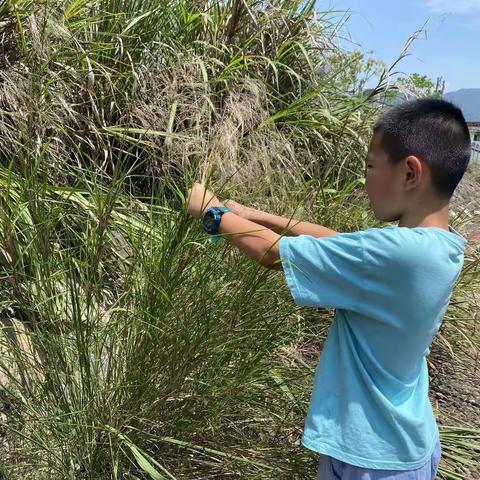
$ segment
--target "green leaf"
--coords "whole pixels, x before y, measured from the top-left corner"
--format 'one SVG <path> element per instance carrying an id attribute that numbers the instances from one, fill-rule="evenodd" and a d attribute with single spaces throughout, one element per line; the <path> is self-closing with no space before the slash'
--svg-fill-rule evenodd
<path id="1" fill-rule="evenodd" d="M 122 34 L 124 34 L 140 21 L 144 18 L 152 14 L 155 10 L 150 10 L 152 11 L 148 11 L 143 14 L 138 16 L 133 19 L 121 33 Z"/>

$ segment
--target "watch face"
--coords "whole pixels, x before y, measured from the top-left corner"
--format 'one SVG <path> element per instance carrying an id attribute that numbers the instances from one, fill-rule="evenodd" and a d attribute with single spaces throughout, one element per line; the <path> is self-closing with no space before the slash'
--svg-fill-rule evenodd
<path id="1" fill-rule="evenodd" d="M 204 226 L 207 228 L 211 228 L 212 224 L 213 226 L 214 217 L 212 213 L 211 212 L 207 212 L 204 217 L 203 222 Z"/>

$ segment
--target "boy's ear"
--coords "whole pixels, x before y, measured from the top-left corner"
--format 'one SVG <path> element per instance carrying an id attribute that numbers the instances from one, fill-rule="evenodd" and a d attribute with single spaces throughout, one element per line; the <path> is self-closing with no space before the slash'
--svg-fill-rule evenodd
<path id="1" fill-rule="evenodd" d="M 405 173 L 405 180 L 407 189 L 415 188 L 420 184 L 425 173 L 425 164 L 417 157 L 413 155 L 407 156 L 404 161 Z"/>

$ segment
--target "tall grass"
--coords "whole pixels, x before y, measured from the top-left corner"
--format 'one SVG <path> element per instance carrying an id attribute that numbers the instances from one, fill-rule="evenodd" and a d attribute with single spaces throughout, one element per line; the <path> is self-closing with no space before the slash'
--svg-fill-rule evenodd
<path id="1" fill-rule="evenodd" d="M 213 183 L 215 192 L 279 213 L 301 217 L 343 230 L 361 229 L 374 224 L 362 191 L 362 164 L 375 107 L 337 80 L 343 73 L 333 67 L 349 56 L 336 46 L 337 25 L 331 12 L 315 12 L 313 1 L 286 0 L 267 2 L 258 0 L 137 2 L 133 1 L 22 1 L 0 3 L 1 58 L 0 63 L 0 275 L 2 332 L 0 336 L 0 476 L 8 479 L 247 478 L 313 478 L 316 457 L 298 445 L 309 398 L 310 382 L 330 313 L 296 307 L 279 273 L 265 271 L 225 243 L 213 244 L 185 212 L 185 192 L 194 179 Z M 447 430 L 451 447 L 463 444 L 462 458 L 476 462 L 477 446 Z M 462 286 L 465 296 L 478 278 L 477 257 L 473 254 Z M 454 308 L 451 318 L 462 318 Z"/>
<path id="2" fill-rule="evenodd" d="M 182 185 L 189 167 L 203 172 L 204 179 L 214 166 L 222 176 L 234 175 L 232 187 L 251 185 L 251 179 L 269 172 L 270 178 L 264 189 L 286 182 L 273 174 L 280 168 L 293 178 L 296 171 L 303 170 L 305 179 L 328 180 L 351 177 L 341 166 L 354 168 L 359 159 L 352 154 L 352 148 L 368 127 L 368 108 L 361 99 L 338 89 L 337 71 L 330 71 L 330 59 L 345 55 L 335 45 L 336 25 L 329 20 L 328 12 L 314 12 L 314 1 L 287 0 L 269 3 L 257 0 L 140 2 L 122 1 L 29 2 L 4 3 L 3 35 L 9 46 L 2 75 L 4 112 L 1 130 L 3 163 L 13 162 L 21 172 L 25 147 L 36 153 L 43 147 L 46 166 L 55 164 L 59 180 L 75 182 L 68 172 L 60 172 L 60 165 L 81 165 L 111 174 L 118 163 L 136 167 L 135 173 L 157 177 L 168 175 Z M 142 191 L 150 191 L 149 185 L 140 185 Z"/>
<path id="3" fill-rule="evenodd" d="M 13 470 L 18 459 L 14 451 L 30 446 L 28 452 L 38 454 L 28 458 L 40 478 L 88 478 L 117 471 L 122 479 L 129 464 L 121 464 L 120 459 L 133 453 L 132 445 L 147 445 L 151 455 L 166 457 L 161 462 L 169 465 L 179 447 L 164 438 L 208 445 L 204 440 L 224 428 L 223 438 L 233 434 L 225 418 L 229 411 L 233 418 L 248 385 L 259 375 L 268 375 L 261 359 L 290 334 L 279 331 L 288 319 L 288 311 L 282 310 L 273 297 L 267 305 L 260 303 L 259 279 L 250 264 L 241 273 L 233 266 L 246 263 L 237 259 L 219 272 L 220 252 L 207 249 L 198 239 L 198 232 L 175 219 L 173 212 L 153 207 L 135 212 L 133 202 L 124 204 L 106 196 L 112 191 L 45 188 L 45 197 L 34 196 L 10 178 L 3 183 L 13 208 L 4 205 L 2 230 L 9 233 L 3 244 L 12 248 L 4 251 L 6 277 L 3 281 L 8 300 L 1 305 L 7 314 L 1 368 L 5 380 L 2 384 L 2 398 L 9 416 L 7 438 L 20 437 L 6 461 Z M 110 209 L 108 229 L 102 229 L 103 205 Z M 173 251 L 174 236 L 184 228 L 181 242 Z M 240 284 L 243 294 L 235 292 Z"/>

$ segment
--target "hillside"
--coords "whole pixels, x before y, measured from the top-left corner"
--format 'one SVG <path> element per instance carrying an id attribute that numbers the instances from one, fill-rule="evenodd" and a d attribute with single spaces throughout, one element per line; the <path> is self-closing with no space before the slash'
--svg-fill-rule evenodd
<path id="1" fill-rule="evenodd" d="M 444 94 L 443 98 L 456 104 L 461 108 L 467 121 L 470 122 L 480 122 L 480 88 L 466 88 Z"/>

